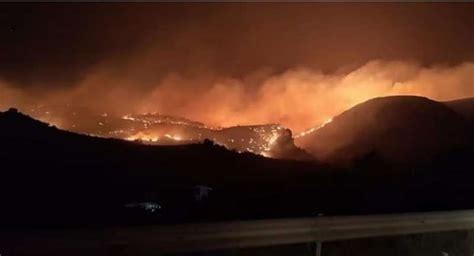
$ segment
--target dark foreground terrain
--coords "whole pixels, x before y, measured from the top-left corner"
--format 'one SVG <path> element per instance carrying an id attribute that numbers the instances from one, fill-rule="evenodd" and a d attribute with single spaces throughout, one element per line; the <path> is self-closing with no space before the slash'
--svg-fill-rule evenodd
<path id="1" fill-rule="evenodd" d="M 439 232 L 421 234 L 376 237 L 326 242 L 321 243 L 321 255 L 328 256 L 339 256 L 343 255 L 364 256 L 458 256 L 470 256 L 474 254 L 474 231 L 470 230 Z M 115 256 L 134 255 L 141 256 L 150 255 L 183 256 L 264 256 L 270 255 L 281 256 L 311 256 L 316 255 L 316 243 L 301 243 L 285 245 L 278 245 L 262 247 L 240 248 L 187 253 L 162 253 L 151 246 L 137 246 L 133 247 L 118 243 L 114 245 L 94 247 L 86 240 L 82 241 L 82 246 L 72 249 L 65 244 L 47 244 L 42 236 L 35 236 L 36 247 L 21 246 L 21 242 L 13 244 L 6 240 L 0 241 L 2 255 L 33 255 L 37 256 L 66 255 Z M 72 243 L 81 244 L 81 242 L 71 240 Z M 28 232 L 30 238 L 34 232 Z M 104 244 L 108 241 L 104 238 Z"/>
<path id="2" fill-rule="evenodd" d="M 154 146 L 77 134 L 61 130 L 33 119 L 14 110 L 0 113 L 0 199 L 2 203 L 0 223 L 1 227 L 44 227 L 99 226 L 162 223 L 171 223 L 327 215 L 335 215 L 462 209 L 474 208 L 473 143 L 467 138 L 464 143 L 418 162 L 388 162 L 375 151 L 370 150 L 354 159 L 349 165 L 336 168 L 316 161 L 304 162 L 270 159 L 248 153 L 237 153 L 216 145 L 209 141 L 200 144 L 169 146 Z"/>
<path id="3" fill-rule="evenodd" d="M 474 254 L 474 233 L 471 231 L 458 231 L 454 232 L 443 232 L 402 236 L 395 236 L 371 238 L 357 239 L 323 243 L 321 249 L 321 255 L 328 256 L 339 256 L 343 255 L 360 256 L 378 256 L 382 255 L 387 256 L 470 256 Z M 315 248 L 314 244 L 296 244 L 292 245 L 245 249 L 238 249 L 223 251 L 200 253 L 179 254 L 179 256 L 198 256 L 205 255 L 212 256 L 216 255 L 223 256 L 243 255 L 248 256 L 262 256 L 266 255 L 287 256 L 310 256 L 315 255 Z"/>
<path id="4" fill-rule="evenodd" d="M 269 255 L 322 255 L 314 252 L 324 247 L 324 255 L 438 255 L 444 253 L 451 255 L 469 255 L 473 248 L 470 232 L 474 227 L 474 210 L 383 215 L 377 215 L 283 219 L 276 219 L 171 225 L 155 225 L 120 227 L 98 227 L 59 229 L 40 229 L 0 230 L 0 251 L 8 255 Z"/>

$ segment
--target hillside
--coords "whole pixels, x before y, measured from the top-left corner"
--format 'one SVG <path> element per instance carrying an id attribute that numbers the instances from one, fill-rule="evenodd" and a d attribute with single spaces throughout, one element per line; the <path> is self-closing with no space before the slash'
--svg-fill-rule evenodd
<path id="1" fill-rule="evenodd" d="M 114 138 L 130 140 L 137 140 L 149 145 L 179 145 L 201 143 L 205 140 L 210 140 L 231 150 L 242 152 L 248 152 L 278 159 L 307 160 L 315 160 L 312 156 L 295 146 L 290 130 L 276 124 L 267 124 L 247 126 L 236 126 L 224 128 L 216 127 L 209 127 L 201 123 L 184 118 L 153 113 L 143 114 L 130 114 L 121 116 L 105 113 L 95 113 L 84 107 L 60 106 L 33 106 L 27 109 L 29 114 L 48 123 L 55 124 L 62 129 L 78 133 L 94 135 L 109 138 Z"/>
<path id="2" fill-rule="evenodd" d="M 154 216 L 155 221 L 173 221 L 200 218 L 203 206 L 194 201 L 193 191 L 200 187 L 210 187 L 219 194 L 215 199 L 224 202 L 234 197 L 232 201 L 240 199 L 242 191 L 253 191 L 250 195 L 267 194 L 283 185 L 289 188 L 306 183 L 311 185 L 310 175 L 323 167 L 313 163 L 309 163 L 269 159 L 249 153 L 238 153 L 217 145 L 209 141 L 190 145 L 156 146 L 114 139 L 109 139 L 83 135 L 61 130 L 11 109 L 0 113 L 0 178 L 3 184 L 0 189 L 0 199 L 3 205 L 1 225 L 37 223 L 97 223 L 139 221 L 146 221 L 149 216 L 129 219 L 124 211 L 124 205 L 132 205 L 136 202 L 159 202 L 165 205 L 164 216 Z M 242 214 L 237 211 L 232 213 L 222 214 L 221 218 Z M 247 210 L 247 214 L 256 214 L 257 208 Z M 227 208 L 218 206 L 216 213 Z M 271 205 L 261 206 L 271 211 Z"/>
<path id="3" fill-rule="evenodd" d="M 296 141 L 299 146 L 323 161 L 340 164 L 355 161 L 371 154 L 375 154 L 380 160 L 394 164 L 423 164 L 431 162 L 437 157 L 452 150 L 472 146 L 472 134 L 465 118 L 442 103 L 421 97 L 411 96 L 394 96 L 371 99 L 352 108 L 335 117 L 330 123 L 308 135 L 301 137 Z"/>
<path id="4" fill-rule="evenodd" d="M 466 99 L 462 99 L 444 102 L 443 103 L 465 118 L 474 127 L 474 98 L 468 98 Z"/>
<path id="5" fill-rule="evenodd" d="M 303 162 L 271 159 L 249 153 L 231 151 L 210 141 L 188 145 L 157 146 L 134 142 L 83 135 L 61 130 L 31 118 L 14 110 L 0 113 L 0 199 L 2 203 L 0 227 L 36 226 L 59 227 L 74 225 L 119 225 L 165 223 L 314 216 L 322 213 L 326 215 L 341 214 L 371 214 L 375 213 L 464 209 L 474 207 L 472 197 L 474 189 L 472 182 L 472 150 L 463 148 L 451 149 L 431 159 L 431 165 L 407 167 L 388 163 L 380 164 L 380 157 L 371 153 L 364 155 L 362 163 L 344 169 L 336 168 L 314 162 Z M 406 124 L 430 127 L 430 134 L 446 133 L 453 136 L 463 130 L 463 119 L 450 109 L 422 98 L 422 109 L 418 97 L 394 105 L 404 105 Z M 390 111 L 382 111 L 379 121 L 398 120 L 401 116 Z M 437 123 L 441 120 L 460 125 L 436 131 Z M 438 113 L 428 117 L 436 119 L 430 123 L 425 120 L 421 122 L 419 108 L 424 113 Z M 361 114 L 357 107 L 348 114 L 369 118 L 365 110 Z M 370 105 L 376 112 L 380 112 L 380 102 L 377 98 Z M 414 136 L 407 127 L 400 134 Z M 327 127 L 347 118 L 342 115 Z M 374 130 L 369 134 L 381 138 L 380 132 Z M 423 147 L 438 145 L 439 141 L 427 145 L 420 143 Z M 462 146 L 455 136 L 455 143 L 447 145 Z M 371 127 L 389 129 L 384 126 L 375 124 Z M 425 138 L 417 132 L 415 138 Z M 392 144 L 395 139 L 386 139 Z"/>

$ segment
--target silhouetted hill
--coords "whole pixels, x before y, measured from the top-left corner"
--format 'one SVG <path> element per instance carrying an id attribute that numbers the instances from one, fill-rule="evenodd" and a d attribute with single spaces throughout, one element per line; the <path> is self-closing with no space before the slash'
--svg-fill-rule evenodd
<path id="1" fill-rule="evenodd" d="M 110 211 L 116 207 L 133 202 L 156 200 L 167 204 L 168 218 L 185 219 L 181 214 L 190 214 L 194 211 L 187 209 L 195 205 L 191 192 L 195 186 L 208 186 L 218 191 L 222 191 L 222 200 L 226 201 L 225 197 L 238 196 L 242 190 L 247 191 L 263 190 L 269 187 L 276 188 L 282 186 L 288 187 L 312 183 L 306 177 L 323 168 L 314 163 L 309 163 L 269 159 L 249 153 L 236 153 L 207 140 L 202 143 L 187 145 L 163 146 L 155 146 L 115 139 L 109 139 L 77 134 L 61 130 L 31 118 L 12 109 L 0 114 L 0 179 L 5 185 L 0 186 L 0 199 L 5 207 L 2 212 L 2 224 L 9 223 L 8 216 L 18 218 L 23 215 L 22 223 L 33 222 L 46 218 L 60 223 L 80 213 L 86 222 L 93 216 L 111 214 L 110 219 L 121 215 Z"/>
<path id="2" fill-rule="evenodd" d="M 202 123 L 190 120 L 185 118 L 154 113 L 142 114 L 131 114 L 120 116 L 104 113 L 95 113 L 85 107 L 59 106 L 46 106 L 42 105 L 26 109 L 32 115 L 48 123 L 52 123 L 65 130 L 83 134 L 89 134 L 103 137 L 133 140 L 142 140 L 143 143 L 155 145 L 176 145 L 201 143 L 205 140 L 211 140 L 217 144 L 225 146 L 227 149 L 264 155 L 271 158 L 301 160 L 315 160 L 312 156 L 295 146 L 290 130 L 276 124 L 268 124 L 245 126 L 236 126 L 224 128 L 208 127 Z"/>
<path id="3" fill-rule="evenodd" d="M 320 214 L 366 214 L 373 213 L 462 209 L 474 207 L 474 199 L 472 149 L 455 148 L 437 156 L 430 165 L 410 167 L 388 164 L 372 151 L 360 157 L 352 167 L 347 169 L 336 169 L 314 163 L 270 159 L 248 153 L 230 151 L 207 140 L 200 144 L 167 146 L 155 146 L 115 139 L 109 139 L 77 134 L 61 130 L 11 110 L 0 114 L 0 200 L 2 207 L 0 214 L 0 227 L 32 227 L 41 226 L 54 227 L 94 225 L 120 225 L 265 218 L 312 216 Z M 394 106 L 407 105 L 401 108 L 404 112 L 403 116 L 411 124 L 436 130 L 435 121 L 418 121 L 422 112 L 438 121 L 448 121 L 454 124 L 463 119 L 448 108 L 439 106 L 426 99 L 410 98 L 408 103 L 401 99 L 395 100 Z M 380 98 L 372 103 L 379 121 L 399 120 L 400 114 L 387 110 L 381 111 Z M 445 133 L 450 136 L 462 129 L 457 126 L 451 126 L 456 128 L 443 128 L 433 134 Z M 346 118 L 342 115 L 334 120 L 334 124 Z M 355 116 L 365 116 L 355 107 Z M 402 129 L 402 135 L 411 134 Z M 373 131 L 377 138 L 383 136 Z"/>
<path id="4" fill-rule="evenodd" d="M 474 125 L 474 98 L 465 98 L 467 99 L 462 99 L 444 102 L 443 103 L 465 118 L 467 121 L 471 123 L 471 125 Z"/>
<path id="5" fill-rule="evenodd" d="M 316 161 L 316 159 L 301 149 L 295 146 L 291 130 L 287 129 L 280 125 L 274 124 L 267 124 L 269 125 L 236 126 L 209 132 L 209 138 L 219 144 L 225 145 L 229 148 L 244 151 L 252 152 L 276 159 L 287 159 L 309 161 Z"/>
<path id="6" fill-rule="evenodd" d="M 158 164 L 172 164 L 178 167 L 189 166 L 198 169 L 200 166 L 194 164 L 188 160 L 207 165 L 209 167 L 218 167 L 232 171 L 238 169 L 239 172 L 268 166 L 293 165 L 299 163 L 294 161 L 275 160 L 269 159 L 249 153 L 238 153 L 215 144 L 211 141 L 207 140 L 202 143 L 198 143 L 187 145 L 160 146 L 143 144 L 138 142 L 131 142 L 115 139 L 104 138 L 78 134 L 58 129 L 50 125 L 34 119 L 21 113 L 14 109 L 4 112 L 0 112 L 0 147 L 11 149 L 3 151 L 12 154 L 16 149 L 33 154 L 41 155 L 49 152 L 45 150 L 50 150 L 63 155 L 68 154 L 65 159 L 51 154 L 55 162 L 63 162 L 69 159 L 88 157 L 97 157 L 91 153 L 102 153 L 98 157 L 105 161 L 110 156 L 115 158 L 117 154 L 126 154 L 125 161 L 138 161 L 132 164 L 141 165 L 144 161 L 148 167 L 158 169 L 146 172 L 162 173 L 166 171 L 175 174 L 176 170 L 162 170 Z M 200 177 L 207 172 L 215 170 L 205 169 L 200 170 L 196 177 Z M 44 150 L 33 151 L 35 147 L 40 147 Z M 235 166 L 227 166 L 235 162 L 240 162 Z M 192 174 L 198 171 L 186 170 Z M 318 166 L 311 162 L 310 166 Z M 144 172 L 142 169 L 135 172 Z M 154 162 L 155 165 L 147 165 Z"/>
<path id="7" fill-rule="evenodd" d="M 371 99 L 352 108 L 335 117 L 330 123 L 308 135 L 298 138 L 297 144 L 321 160 L 333 163 L 346 163 L 360 159 L 370 154 L 375 154 L 381 161 L 398 164 L 423 164 L 430 163 L 437 157 L 453 150 L 471 146 L 472 140 L 472 134 L 464 117 L 442 103 L 421 97 L 411 96 L 395 96 Z M 451 104 L 458 106 L 462 104 Z"/>

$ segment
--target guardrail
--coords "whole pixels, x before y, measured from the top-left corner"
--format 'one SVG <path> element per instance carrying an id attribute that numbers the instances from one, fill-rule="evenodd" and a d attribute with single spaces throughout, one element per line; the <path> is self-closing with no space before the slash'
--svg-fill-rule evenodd
<path id="1" fill-rule="evenodd" d="M 283 219 L 227 222 L 177 225 L 128 227 L 118 228 L 46 231 L 30 231 L 0 232 L 0 246 L 6 242 L 19 244 L 10 244 L 13 248 L 39 251 L 54 248 L 58 249 L 120 247 L 145 248 L 149 251 L 164 253 L 192 252 L 223 249 L 265 246 L 340 240 L 371 237 L 399 235 L 433 232 L 474 229 L 474 210 L 459 211 L 363 216 L 335 217 L 323 217 L 292 219 Z"/>

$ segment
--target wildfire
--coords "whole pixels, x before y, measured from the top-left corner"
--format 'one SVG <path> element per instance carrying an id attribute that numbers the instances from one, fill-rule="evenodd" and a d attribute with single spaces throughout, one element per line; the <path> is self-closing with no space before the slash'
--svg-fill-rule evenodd
<path id="1" fill-rule="evenodd" d="M 131 136 L 126 137 L 125 139 L 131 141 L 141 140 L 142 141 L 157 142 L 160 138 L 161 137 L 140 133 L 142 132 L 140 132 L 136 134 Z"/>
<path id="2" fill-rule="evenodd" d="M 272 129 L 271 134 L 266 136 L 265 135 L 267 134 L 263 134 L 263 138 L 264 137 L 266 141 L 266 145 L 264 145 L 264 149 L 261 153 L 262 155 L 270 157 L 271 155 L 269 152 L 271 151 L 277 140 L 281 135 L 278 131 L 279 131 L 284 128 L 280 126 L 276 126 L 276 128 Z"/>
<path id="3" fill-rule="evenodd" d="M 128 114 L 121 117 L 124 121 L 125 120 L 142 123 L 146 126 L 157 124 L 169 124 L 176 125 L 191 126 L 204 128 L 209 129 L 217 129 L 212 127 L 209 127 L 201 123 L 188 120 L 184 118 L 178 118 L 170 116 L 162 115 L 155 113 L 146 113 L 137 115 Z"/>
<path id="4" fill-rule="evenodd" d="M 283 136 L 289 136 L 291 133 L 286 129 L 279 125 L 242 126 L 223 128 L 219 128 L 209 129 L 201 127 L 195 127 L 187 125 L 183 127 L 174 123 L 172 127 L 161 127 L 166 124 L 162 122 L 143 127 L 144 131 L 136 131 L 131 135 L 124 137 L 128 140 L 132 141 L 139 140 L 143 142 L 147 142 L 153 144 L 167 144 L 199 142 L 208 139 L 219 145 L 223 146 L 231 150 L 235 150 L 240 153 L 245 152 L 249 152 L 262 155 L 266 157 L 272 157 L 272 152 L 277 144 L 278 139 Z M 136 121 L 137 119 L 127 115 L 125 120 Z M 124 134 L 122 133 L 114 133 L 117 134 Z"/>
<path id="5" fill-rule="evenodd" d="M 28 111 L 34 116 L 46 122 L 57 124 L 59 128 L 79 133 L 102 137 L 109 137 L 157 145 L 169 145 L 198 143 L 207 139 L 230 150 L 234 150 L 238 152 L 249 152 L 267 157 L 277 157 L 275 150 L 279 149 L 281 143 L 291 142 L 291 132 L 283 126 L 276 124 L 244 126 L 236 126 L 224 128 L 220 127 L 209 127 L 201 123 L 183 118 L 163 115 L 155 113 L 135 114 L 130 114 L 119 116 L 104 112 L 99 113 L 87 112 L 83 109 L 68 107 L 49 107 L 39 106 Z M 283 137 L 289 138 L 281 141 L 278 140 Z"/>
<path id="6" fill-rule="evenodd" d="M 171 140 L 176 142 L 183 141 L 183 139 L 181 136 L 172 134 L 165 134 L 162 136 L 155 135 L 151 134 L 147 134 L 142 132 L 139 132 L 135 134 L 124 138 L 127 140 L 132 141 L 140 140 L 138 141 L 148 142 L 152 142 L 154 143 L 162 141 L 164 144 L 168 144 L 164 141 L 166 140 L 167 141 Z"/>
<path id="7" fill-rule="evenodd" d="M 164 137 L 177 141 L 179 141 L 184 140 L 179 136 L 175 135 L 165 134 Z"/>
<path id="8" fill-rule="evenodd" d="M 324 127 L 328 124 L 332 122 L 332 118 L 330 118 L 324 122 L 320 125 L 316 127 L 311 128 L 298 134 L 293 137 L 296 138 L 300 137 L 305 136 L 320 129 Z"/>

